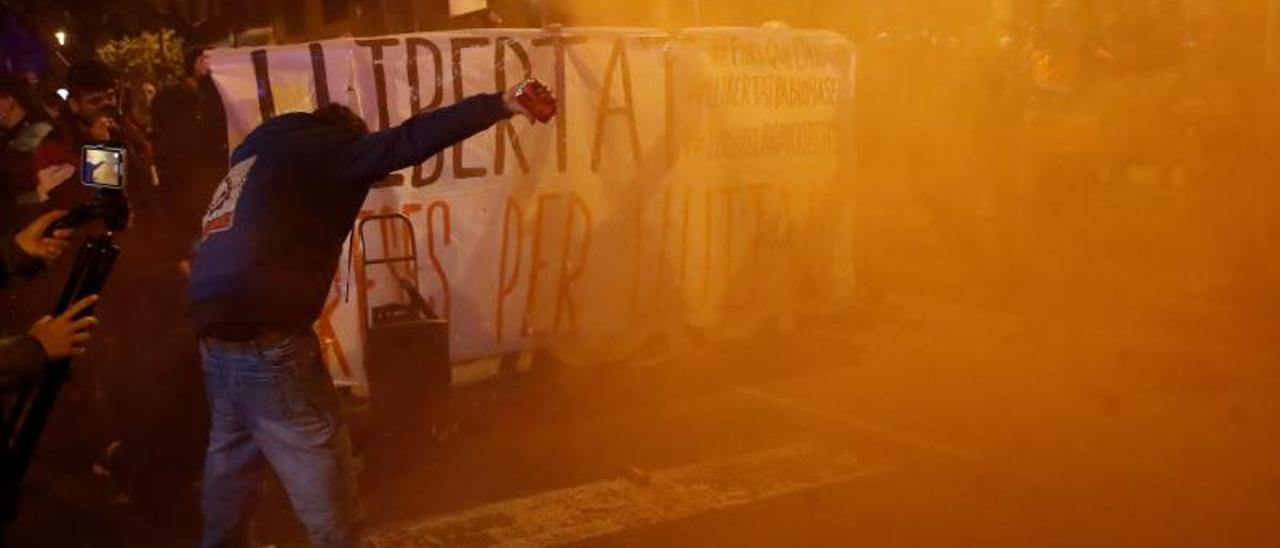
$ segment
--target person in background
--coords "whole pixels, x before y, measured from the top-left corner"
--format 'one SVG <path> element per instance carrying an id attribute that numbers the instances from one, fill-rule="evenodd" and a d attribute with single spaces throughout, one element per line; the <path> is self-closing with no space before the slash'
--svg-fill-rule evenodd
<path id="1" fill-rule="evenodd" d="M 36 147 L 53 129 L 50 119 L 38 103 L 33 90 L 24 76 L 16 73 L 4 72 L 0 74 L 0 230 L 13 230 L 35 217 L 24 210 L 23 204 L 30 205 L 35 204 L 35 195 L 31 190 L 30 182 L 34 180 L 33 158 Z"/>
<path id="2" fill-rule="evenodd" d="M 152 105 L 157 92 L 155 85 L 149 82 L 144 82 L 135 86 L 131 86 L 125 95 L 122 108 L 125 120 L 135 126 L 140 133 L 150 138 L 153 132 L 152 121 Z"/>
<path id="3" fill-rule="evenodd" d="M 53 129 L 49 119 L 39 104 L 32 89 L 24 75 L 12 72 L 2 72 L 0 76 L 0 234 L 12 233 L 34 218 L 38 214 L 36 197 L 31 183 L 34 179 L 33 156 L 36 145 Z M 24 313 L 19 293 L 11 291 L 0 294 L 0 335 L 24 333 L 30 324 L 31 315 Z"/>
<path id="4" fill-rule="evenodd" d="M 155 342 L 144 347 L 118 349 L 117 360 L 128 367 L 104 368 L 103 377 L 114 438 L 108 465 L 113 481 L 155 522 L 170 524 L 186 536 L 198 528 L 197 491 L 205 441 L 203 425 L 207 419 L 195 332 L 185 320 L 186 265 L 197 237 L 202 210 L 227 167 L 225 116 L 200 49 L 187 51 L 188 73 L 184 81 L 161 91 L 151 103 L 150 116 L 156 181 L 147 185 L 147 194 L 155 199 L 154 215 L 137 216 L 127 236 L 137 242 L 124 250 L 118 272 L 121 290 L 137 292 L 134 299 L 146 299 L 147 306 L 128 311 L 127 317 L 113 318 L 123 310 L 114 306 L 103 313 L 110 329 L 127 324 L 127 335 Z M 165 386 L 166 390 L 139 393 L 135 387 L 152 383 Z M 136 109 L 126 109 L 126 124 L 137 122 Z M 161 470 L 153 466 L 158 460 L 167 463 Z M 132 105 L 146 96 L 132 95 Z"/>
<path id="5" fill-rule="evenodd" d="M 167 260 L 175 265 L 186 260 L 199 233 L 200 218 L 211 194 L 228 168 L 227 128 L 225 113 L 220 96 L 211 78 L 207 57 L 203 48 L 193 48 L 185 56 L 187 73 L 182 83 L 164 88 L 154 99 L 151 110 L 157 174 L 159 179 L 160 202 L 165 204 L 164 217 Z"/>
<path id="6" fill-rule="evenodd" d="M 61 107 L 53 131 L 49 132 L 36 148 L 33 166 L 37 199 L 48 209 L 68 209 L 92 199 L 92 190 L 78 184 L 66 184 L 76 180 L 82 147 L 88 143 L 111 142 L 124 146 L 129 152 L 126 190 L 134 218 L 157 216 L 159 208 L 151 180 L 151 166 L 147 159 L 150 146 L 145 136 L 123 121 L 117 80 L 113 70 L 101 61 L 93 59 L 74 63 L 67 70 L 68 97 Z"/>
<path id="7" fill-rule="evenodd" d="M 97 316 L 102 320 L 101 339 L 76 381 L 63 389 L 58 408 L 79 418 L 77 430 L 49 431 L 41 445 L 45 463 L 73 478 L 96 467 L 108 469 L 116 487 L 128 491 L 129 483 L 112 468 L 125 453 L 121 444 L 143 438 L 150 429 L 140 409 L 175 390 L 171 386 L 162 391 L 138 391 L 146 383 L 164 383 L 167 379 L 155 376 L 149 360 L 169 340 L 163 318 L 153 311 L 152 298 L 159 206 L 146 154 L 147 140 L 123 120 L 115 71 L 99 60 L 75 61 L 67 70 L 67 87 L 69 94 L 51 131 L 36 148 L 33 163 L 35 179 L 31 184 L 40 210 L 66 210 L 93 200 L 95 190 L 79 182 L 82 146 L 106 141 L 126 147 L 125 191 L 130 209 L 129 229 L 115 234 L 114 241 L 122 249 L 102 290 L 104 302 Z M 55 304 L 69 273 L 70 263 L 64 263 L 18 290 L 27 321 Z M 162 415 L 171 411 L 150 409 L 150 415 Z M 145 345 L 135 344 L 138 340 L 156 341 Z M 171 468 L 165 466 L 157 476 Z"/>
<path id="8" fill-rule="evenodd" d="M 54 208 L 68 209 L 91 198 L 92 192 L 76 184 L 64 184 L 74 181 L 79 161 L 80 148 L 86 144 L 97 141 L 103 142 L 112 140 L 118 130 L 117 118 L 119 114 L 118 96 L 114 74 L 108 66 L 98 61 L 86 61 L 73 64 L 67 71 L 67 87 L 70 94 L 62 107 L 54 127 L 37 146 L 33 165 L 36 177 L 34 187 L 38 201 Z"/>
<path id="9" fill-rule="evenodd" d="M 151 96 L 154 92 L 147 92 L 148 87 L 155 89 L 151 83 L 145 83 L 140 85 L 125 87 L 121 105 L 121 115 L 118 122 L 124 126 L 127 134 L 142 137 L 135 142 L 139 150 L 130 150 L 135 154 L 141 155 L 146 164 L 154 166 L 154 143 L 151 115 Z M 159 184 L 152 171 L 145 179 L 153 185 Z"/>

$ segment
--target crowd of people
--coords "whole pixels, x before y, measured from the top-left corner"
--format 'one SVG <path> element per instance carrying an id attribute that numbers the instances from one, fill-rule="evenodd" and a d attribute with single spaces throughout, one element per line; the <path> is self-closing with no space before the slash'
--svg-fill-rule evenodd
<path id="1" fill-rule="evenodd" d="M 110 142 L 127 149 L 126 192 L 131 211 L 128 229 L 114 236 L 122 251 L 102 293 L 106 296 L 97 313 L 102 325 L 84 362 L 60 399 L 58 413 L 42 444 L 42 463 L 53 477 L 82 478 L 93 468 L 107 477 L 112 488 L 172 520 L 196 515 L 190 494 L 198 479 L 207 420 L 195 339 L 184 317 L 186 277 L 205 205 L 227 168 L 225 115 L 201 49 L 192 49 L 186 56 L 187 75 L 181 82 L 157 91 L 154 84 L 125 85 L 103 61 L 87 60 L 71 64 L 66 73 L 66 99 L 38 94 L 29 74 L 2 73 L 0 81 L 0 234 L 22 234 L 93 198 L 95 190 L 80 183 L 80 150 L 84 144 Z M 72 266 L 70 259 L 53 262 L 49 271 L 3 293 L 3 334 L 16 337 L 49 329 L 37 322 L 52 309 Z M 169 465 L 159 468 L 151 466 L 158 458 Z"/>
<path id="2" fill-rule="evenodd" d="M 68 96 L 55 112 L 46 113 L 18 77 L 4 91 L 6 143 L 14 151 L 5 181 L 18 220 L 30 212 L 42 215 L 13 239 L 27 254 L 50 260 L 70 246 L 66 230 L 43 231 L 67 210 L 94 199 L 90 186 L 76 183 L 83 146 L 108 142 L 128 151 L 125 192 L 131 218 L 116 240 L 123 250 L 103 291 L 98 317 L 76 318 L 77 312 L 96 303 L 93 296 L 57 318 L 41 318 L 30 330 L 28 349 L 40 344 L 51 357 L 84 350 L 86 330 L 103 323 L 84 375 L 59 401 L 59 413 L 81 427 L 52 430 L 64 439 L 43 439 L 43 464 L 64 467 L 71 478 L 95 467 L 142 512 L 159 513 L 152 522 L 180 526 L 203 516 L 202 546 L 241 546 L 247 541 L 256 494 L 267 466 L 274 470 L 314 546 L 358 546 L 362 535 L 351 443 L 314 328 L 335 274 L 342 248 L 370 189 L 388 174 L 412 166 L 517 114 L 545 123 L 555 115 L 557 100 L 542 83 L 529 79 L 500 93 L 481 93 L 373 133 L 349 107 L 334 103 L 273 117 L 255 128 L 229 156 L 226 146 L 225 114 L 200 51 L 189 54 L 190 76 L 179 86 L 159 91 L 148 110 L 121 102 L 119 85 L 108 65 L 92 60 L 75 63 L 67 71 Z M 27 283 L 14 310 L 54 302 L 66 272 Z"/>

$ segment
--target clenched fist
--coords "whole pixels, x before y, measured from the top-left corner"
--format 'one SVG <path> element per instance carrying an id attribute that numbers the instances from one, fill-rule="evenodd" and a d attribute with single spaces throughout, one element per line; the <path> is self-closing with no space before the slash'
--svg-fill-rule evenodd
<path id="1" fill-rule="evenodd" d="M 557 100 L 553 93 L 543 84 L 539 81 L 531 78 L 525 80 L 506 91 L 503 95 L 504 104 L 510 112 L 525 116 L 531 123 L 536 122 L 547 123 L 557 114 Z"/>

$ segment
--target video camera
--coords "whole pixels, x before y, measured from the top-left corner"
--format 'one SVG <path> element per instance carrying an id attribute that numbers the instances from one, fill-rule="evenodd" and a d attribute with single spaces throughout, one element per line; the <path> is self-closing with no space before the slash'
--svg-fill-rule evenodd
<path id="1" fill-rule="evenodd" d="M 128 152 L 124 146 L 116 143 L 101 143 L 82 146 L 79 172 L 82 184 L 95 189 L 94 199 L 74 208 L 51 225 L 49 231 L 76 227 L 97 220 L 102 220 L 108 231 L 119 232 L 127 228 L 129 217 L 129 207 L 124 193 Z"/>

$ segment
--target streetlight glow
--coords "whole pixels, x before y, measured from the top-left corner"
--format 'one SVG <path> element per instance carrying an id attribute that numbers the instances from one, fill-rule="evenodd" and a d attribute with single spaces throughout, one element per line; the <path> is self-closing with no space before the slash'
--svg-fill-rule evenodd
<path id="1" fill-rule="evenodd" d="M 59 30 L 54 35 L 57 42 L 59 46 L 65 46 L 67 36 L 65 31 Z"/>

